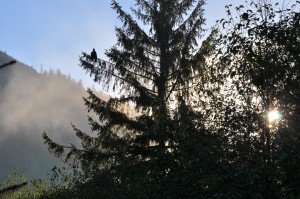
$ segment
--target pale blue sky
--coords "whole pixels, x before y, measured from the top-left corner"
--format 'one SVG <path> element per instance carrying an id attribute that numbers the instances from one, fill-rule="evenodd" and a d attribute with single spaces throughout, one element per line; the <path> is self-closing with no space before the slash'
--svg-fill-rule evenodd
<path id="1" fill-rule="evenodd" d="M 105 59 L 104 50 L 109 48 L 115 44 L 115 36 L 114 29 L 119 23 L 117 16 L 110 6 L 110 0 L 1 0 L 0 25 L 0 50 L 5 51 L 12 56 L 24 63 L 35 68 L 39 71 L 42 65 L 44 69 L 55 69 L 59 68 L 64 74 L 69 74 L 76 79 L 82 79 L 85 85 L 91 85 L 92 81 L 89 78 L 79 66 L 79 58 L 81 51 L 90 52 L 92 48 L 96 49 L 99 57 Z M 213 25 L 216 20 L 225 16 L 225 5 L 230 4 L 242 4 L 245 0 L 207 0 L 205 17 L 207 18 L 207 28 Z M 133 0 L 117 0 L 126 8 L 132 5 L 136 2 Z"/>

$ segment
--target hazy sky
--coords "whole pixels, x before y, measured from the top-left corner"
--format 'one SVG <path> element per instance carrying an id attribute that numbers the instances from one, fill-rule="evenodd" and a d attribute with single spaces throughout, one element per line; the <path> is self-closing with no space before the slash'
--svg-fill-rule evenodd
<path id="1" fill-rule="evenodd" d="M 92 48 L 95 48 L 100 58 L 105 58 L 104 54 L 104 50 L 109 48 L 115 44 L 115 36 L 114 29 L 116 25 L 120 24 L 116 14 L 111 8 L 109 0 L 15 0 L 1 0 L 0 25 L 0 50 L 6 52 L 20 61 L 35 68 L 39 71 L 41 66 L 45 69 L 51 68 L 55 69 L 59 68 L 64 74 L 68 74 L 77 79 L 82 79 L 85 85 L 91 85 L 92 82 L 84 72 L 78 65 L 78 61 L 81 51 L 90 52 Z M 216 20 L 225 16 L 225 11 L 224 6 L 231 3 L 234 4 L 245 2 L 242 0 L 207 0 L 206 8 L 207 28 L 213 25 Z M 117 0 L 120 4 L 127 8 L 136 2 L 133 0 Z"/>

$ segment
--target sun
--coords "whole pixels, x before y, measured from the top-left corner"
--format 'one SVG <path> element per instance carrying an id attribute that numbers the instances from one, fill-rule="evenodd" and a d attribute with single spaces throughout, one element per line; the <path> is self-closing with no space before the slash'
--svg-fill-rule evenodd
<path id="1" fill-rule="evenodd" d="M 271 123 L 277 120 L 279 120 L 283 117 L 282 116 L 277 110 L 272 110 L 274 111 L 270 111 L 268 114 L 268 121 Z"/>

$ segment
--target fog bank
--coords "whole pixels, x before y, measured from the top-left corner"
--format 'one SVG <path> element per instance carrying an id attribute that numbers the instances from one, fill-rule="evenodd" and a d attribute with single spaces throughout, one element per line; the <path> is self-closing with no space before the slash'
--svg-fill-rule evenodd
<path id="1" fill-rule="evenodd" d="M 29 176 L 42 177 L 49 173 L 54 165 L 62 165 L 60 161 L 47 151 L 47 147 L 43 142 L 41 134 L 44 130 L 53 140 L 63 144 L 76 143 L 74 132 L 71 127 L 71 122 L 84 131 L 90 132 L 87 122 L 87 112 L 82 99 L 86 94 L 83 86 L 58 72 L 49 71 L 51 72 L 38 73 L 31 68 L 19 62 L 16 63 L 0 69 L 0 180 L 12 170 L 18 168 L 26 171 Z M 0 52 L 0 65 L 12 59 L 4 53 Z"/>

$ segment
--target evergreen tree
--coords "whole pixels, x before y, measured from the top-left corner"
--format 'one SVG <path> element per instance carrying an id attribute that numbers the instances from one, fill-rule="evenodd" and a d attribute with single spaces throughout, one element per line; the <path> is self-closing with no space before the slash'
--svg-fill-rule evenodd
<path id="1" fill-rule="evenodd" d="M 71 185 L 47 194 L 47 198 L 70 198 L 74 197 L 87 198 L 280 198 L 299 197 L 299 139 L 299 76 L 299 18 L 298 3 L 284 9 L 279 8 L 264 0 L 250 3 L 246 11 L 242 5 L 236 8 L 237 19 L 228 5 L 229 20 L 220 20 L 221 30 L 227 30 L 226 34 L 222 34 L 217 42 L 214 37 L 218 31 L 213 30 L 201 46 L 197 46 L 204 31 L 203 5 L 205 0 L 136 0 L 136 7 L 132 9 L 133 15 L 127 14 L 116 1 L 112 1 L 112 7 L 118 14 L 124 26 L 116 29 L 118 43 L 105 53 L 110 60 L 93 59 L 88 53 L 83 53 L 80 59 L 81 66 L 102 86 L 119 92 L 118 96 L 104 101 L 88 89 L 89 97 L 84 100 L 88 110 L 94 112 L 97 118 L 89 117 L 91 129 L 96 135 L 84 132 L 73 126 L 76 133 L 81 142 L 81 147 L 60 145 L 54 142 L 44 133 L 44 138 L 50 150 L 60 157 L 65 155 L 65 159 L 75 170 Z M 268 112 L 277 108 L 282 114 L 283 120 L 268 121 Z"/>
<path id="2" fill-rule="evenodd" d="M 119 96 L 111 98 L 107 101 L 102 100 L 89 90 L 89 97 L 84 99 L 89 111 L 95 112 L 99 120 L 89 117 L 91 128 L 97 135 L 93 136 L 80 130 L 74 126 L 76 134 L 81 141 L 82 149 L 72 145 L 68 147 L 55 143 L 44 133 L 44 138 L 50 150 L 60 157 L 64 154 L 65 149 L 69 149 L 66 156 L 67 161 L 75 160 L 74 166 L 78 164 L 84 180 L 79 183 L 77 189 L 71 190 L 79 196 L 87 197 L 86 192 L 92 198 L 100 195 L 104 197 L 149 198 L 195 197 L 206 190 L 210 176 L 206 172 L 215 161 L 212 149 L 204 148 L 207 144 L 213 148 L 218 145 L 210 143 L 213 139 L 205 129 L 203 111 L 195 111 L 192 107 L 195 100 L 192 96 L 194 92 L 194 86 L 199 85 L 199 80 L 204 84 L 203 80 L 206 63 L 206 57 L 210 55 L 214 49 L 214 30 L 199 48 L 198 44 L 204 33 L 204 0 L 136 0 L 136 7 L 132 9 L 133 15 L 127 14 L 117 2 L 113 0 L 112 7 L 118 14 L 124 26 L 116 28 L 118 43 L 106 52 L 109 62 L 99 59 L 95 60 L 87 53 L 83 53 L 80 59 L 81 66 L 94 77 L 94 81 L 109 89 L 119 92 Z M 199 179 L 207 174 L 208 178 Z M 206 160 L 205 168 L 202 160 Z M 129 107 L 129 111 L 124 110 Z"/>

